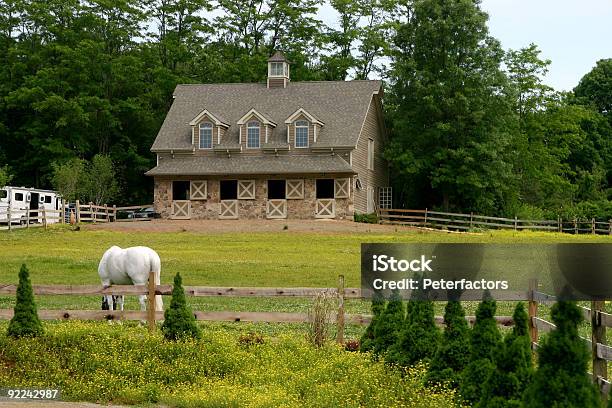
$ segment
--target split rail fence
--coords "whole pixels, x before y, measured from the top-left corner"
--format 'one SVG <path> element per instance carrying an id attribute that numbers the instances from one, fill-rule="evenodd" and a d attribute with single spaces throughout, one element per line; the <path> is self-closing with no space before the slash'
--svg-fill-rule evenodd
<path id="1" fill-rule="evenodd" d="M 381 209 L 377 211 L 382 224 L 406 225 L 426 228 L 456 230 L 500 229 L 519 230 L 537 230 L 569 233 L 574 234 L 589 234 L 612 235 L 612 220 L 602 221 L 594 219 L 580 219 L 564 220 L 560 218 L 556 220 L 537 220 L 496 217 L 477 215 L 472 213 L 468 214 L 433 211 L 426 209 L 422 210 L 408 209 Z"/>
<path id="2" fill-rule="evenodd" d="M 172 295 L 172 285 L 155 285 L 152 273 L 148 285 L 115 285 L 108 287 L 96 285 L 33 285 L 34 294 L 40 295 L 147 295 L 147 311 L 85 310 L 39 310 L 40 319 L 47 320 L 146 320 L 150 331 L 155 331 L 157 321 L 163 320 L 163 312 L 154 310 L 155 295 Z M 371 320 L 371 315 L 345 313 L 345 299 L 361 299 L 361 288 L 345 288 L 344 275 L 339 275 L 337 288 L 214 287 L 184 286 L 186 296 L 223 297 L 295 297 L 312 298 L 323 292 L 331 293 L 337 297 L 337 308 L 333 318 L 337 327 L 336 340 L 343 344 L 345 324 L 367 325 Z M 612 315 L 604 311 L 605 301 L 591 301 L 591 308 L 581 307 L 585 320 L 591 324 L 591 339 L 583 338 L 592 352 L 593 381 L 597 383 L 602 394 L 606 395 L 610 393 L 611 384 L 608 380 L 607 362 L 612 360 L 612 348 L 606 344 L 606 327 L 612 327 Z M 556 297 L 540 292 L 537 280 L 532 280 L 528 291 L 491 291 L 494 297 L 499 300 L 515 301 L 520 300 L 528 301 L 529 327 L 533 351 L 537 352 L 540 334 L 556 329 L 554 324 L 538 316 L 538 305 L 555 303 Z M 208 311 L 194 311 L 195 319 L 203 321 L 255 322 L 306 323 L 310 321 L 308 313 L 262 312 Z M 16 293 L 16 284 L 0 284 L 0 295 L 7 295 Z M 513 326 L 512 316 L 496 316 L 497 323 L 504 326 Z M 0 319 L 10 319 L 13 314 L 13 309 L 0 309 Z M 469 299 L 476 300 L 482 298 L 482 291 L 473 291 Z M 436 324 L 443 325 L 443 316 L 435 316 Z M 465 316 L 471 325 L 475 320 L 475 316 Z"/>
<path id="3" fill-rule="evenodd" d="M 0 213 L 0 221 L 1 229 L 8 229 L 27 228 L 37 226 L 47 228 L 48 224 L 54 223 L 58 223 L 62 224 L 70 222 L 72 216 L 76 223 L 83 222 L 97 223 L 118 222 L 127 222 L 150 221 L 152 218 L 144 217 L 120 218 L 118 214 L 122 212 L 127 212 L 140 210 L 153 206 L 151 204 L 121 207 L 104 205 L 96 205 L 92 203 L 83 204 L 77 200 L 74 205 L 67 206 L 64 204 L 61 209 L 53 210 L 44 208 L 17 210 L 8 208 Z"/>

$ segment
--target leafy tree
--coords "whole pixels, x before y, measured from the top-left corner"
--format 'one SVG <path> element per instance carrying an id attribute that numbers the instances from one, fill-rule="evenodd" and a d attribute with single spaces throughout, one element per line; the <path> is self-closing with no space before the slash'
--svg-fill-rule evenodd
<path id="1" fill-rule="evenodd" d="M 375 340 L 374 333 L 375 326 L 376 326 L 381 315 L 385 308 L 385 301 L 383 295 L 379 291 L 375 291 L 373 295 L 371 305 L 372 315 L 372 319 L 361 338 L 360 343 L 360 351 L 365 352 L 374 350 L 374 344 Z"/>
<path id="2" fill-rule="evenodd" d="M 438 328 L 435 323 L 434 314 L 434 306 L 432 301 L 426 299 L 425 294 L 422 290 L 416 290 L 415 294 L 408 304 L 406 318 L 398 337 L 398 341 L 390 348 L 387 354 L 386 361 L 406 367 L 414 364 L 421 360 L 428 360 L 433 357 L 440 341 L 440 333 Z"/>
<path id="3" fill-rule="evenodd" d="M 526 389 L 523 398 L 523 403 L 526 408 L 565 407 L 599 408 L 601 404 L 598 391 L 591 381 L 587 373 L 590 354 L 584 342 L 578 334 L 578 326 L 582 320 L 582 314 L 574 301 L 559 301 L 551 308 L 551 316 L 556 328 L 540 342 L 538 350 L 538 367 L 531 382 Z"/>
<path id="4" fill-rule="evenodd" d="M 528 316 L 522 303 L 518 303 L 514 311 L 513 317 L 514 325 L 512 331 L 505 337 L 504 341 L 494 354 L 495 369 L 486 381 L 482 388 L 482 397 L 475 408 L 509 408 L 520 407 L 523 392 L 531 380 L 533 373 L 533 367 L 530 335 L 528 331 Z"/>
<path id="5" fill-rule="evenodd" d="M 38 316 L 32 288 L 29 276 L 29 272 L 25 264 L 22 264 L 19 274 L 19 282 L 16 293 L 16 301 L 13 318 L 10 320 L 7 331 L 7 335 L 15 338 L 26 337 L 34 337 L 41 336 L 44 332 L 42 324 Z"/>
<path id="6" fill-rule="evenodd" d="M 113 199 L 117 196 L 119 189 L 112 160 L 109 156 L 101 155 L 95 155 L 88 167 L 86 187 L 86 192 L 89 200 L 98 205 L 106 203 Z"/>
<path id="7" fill-rule="evenodd" d="M 8 167 L 9 166 L 3 166 L 5 167 L 0 167 L 0 187 L 3 187 L 9 184 L 12 178 L 12 176 Z"/>
<path id="8" fill-rule="evenodd" d="M 179 272 L 174 276 L 174 282 L 171 301 L 169 308 L 164 311 L 164 322 L 162 325 L 162 331 L 166 340 L 177 340 L 188 337 L 197 338 L 201 338 L 201 331 L 197 324 L 193 314 L 187 303 L 182 283 L 182 279 Z"/>
<path id="9" fill-rule="evenodd" d="M 580 80 L 579 85 L 573 90 L 576 96 L 596 108 L 598 112 L 605 114 L 612 119 L 612 58 L 597 61 L 596 66 Z"/>
<path id="10" fill-rule="evenodd" d="M 373 332 L 374 336 L 372 349 L 375 355 L 383 356 L 392 345 L 396 342 L 405 316 L 404 306 L 398 290 L 393 291 L 385 308 L 380 315 L 376 324 L 373 328 Z"/>
<path id="11" fill-rule="evenodd" d="M 480 398 L 482 394 L 482 387 L 494 370 L 494 366 L 493 361 L 495 353 L 501 345 L 501 336 L 495 319 L 496 303 L 487 290 L 485 292 L 482 303 L 480 303 L 476 312 L 476 319 L 470 338 L 471 346 L 470 361 L 463 373 L 460 389 L 462 397 L 467 401 L 471 403 L 477 402 Z"/>
<path id="12" fill-rule="evenodd" d="M 488 15 L 479 8 L 480 1 L 466 0 L 417 0 L 410 14 L 403 17 L 404 23 L 398 26 L 392 55 L 390 117 L 392 121 L 392 141 L 386 154 L 398 176 L 396 180 L 397 190 L 403 190 L 405 184 L 418 192 L 419 201 L 408 205 L 453 207 L 458 209 L 490 212 L 500 208 L 508 195 L 512 194 L 512 169 L 510 163 L 512 129 L 509 124 L 512 113 L 510 99 L 505 95 L 506 77 L 499 67 L 504 54 L 498 41 L 489 36 L 486 24 Z"/>
<path id="13" fill-rule="evenodd" d="M 84 160 L 74 158 L 63 164 L 53 163 L 53 169 L 52 184 L 55 190 L 56 190 L 62 195 L 65 200 L 74 201 L 83 197 L 84 183 L 86 179 L 86 169 Z"/>
<path id="14" fill-rule="evenodd" d="M 444 318 L 445 326 L 443 337 L 432 359 L 426 379 L 427 384 L 447 384 L 450 386 L 455 387 L 459 386 L 461 374 L 470 360 L 470 353 L 469 330 L 464 310 L 459 301 L 450 299 L 446 305 Z"/>

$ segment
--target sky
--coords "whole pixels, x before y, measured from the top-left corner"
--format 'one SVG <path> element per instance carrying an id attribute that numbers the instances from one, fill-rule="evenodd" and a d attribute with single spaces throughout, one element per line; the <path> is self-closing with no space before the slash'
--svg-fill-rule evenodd
<path id="1" fill-rule="evenodd" d="M 558 90 L 570 91 L 577 85 L 581 77 L 590 71 L 599 59 L 612 58 L 612 0 L 482 0 L 482 7 L 489 15 L 489 28 L 491 35 L 500 40 L 504 49 L 518 49 L 534 43 L 540 48 L 542 59 L 549 59 L 553 62 L 549 67 L 549 72 L 544 82 Z M 328 24 L 334 24 L 336 16 L 330 6 L 320 9 L 320 17 Z"/>

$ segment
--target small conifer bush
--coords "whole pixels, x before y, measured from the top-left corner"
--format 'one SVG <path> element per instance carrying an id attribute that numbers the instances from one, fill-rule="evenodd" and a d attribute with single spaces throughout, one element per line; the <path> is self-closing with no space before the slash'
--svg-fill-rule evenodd
<path id="1" fill-rule="evenodd" d="M 373 343 L 373 351 L 376 356 L 384 356 L 388 349 L 397 342 L 400 329 L 405 317 L 405 312 L 403 302 L 398 290 L 393 291 L 385 308 L 373 329 L 374 338 Z"/>
<path id="2" fill-rule="evenodd" d="M 579 337 L 578 326 L 582 320 L 582 314 L 574 301 L 559 301 L 552 307 L 551 316 L 556 328 L 540 342 L 538 350 L 538 361 L 539 365 L 534 375 L 533 380 L 528 386 L 523 396 L 523 403 L 525 408 L 545 408 L 556 407 L 597 408 L 601 407 L 599 393 L 587 373 L 590 358 L 590 354 L 584 341 Z"/>
<path id="3" fill-rule="evenodd" d="M 420 290 L 415 290 L 411 299 L 408 303 L 406 316 L 404 324 L 399 334 L 398 340 L 389 350 L 387 354 L 386 360 L 391 363 L 406 367 L 413 365 L 421 360 L 428 361 L 431 359 L 436 351 L 440 338 L 440 332 L 435 323 L 433 302 L 427 299 L 427 292 Z M 417 275 L 415 278 L 419 279 L 423 277 Z"/>
<path id="4" fill-rule="evenodd" d="M 475 403 L 481 398 L 482 392 L 482 387 L 494 369 L 493 359 L 495 353 L 501 345 L 501 335 L 498 329 L 495 317 L 496 309 L 496 303 L 488 291 L 485 291 L 482 302 L 479 305 L 476 312 L 476 320 L 470 338 L 471 347 L 470 360 L 462 376 L 460 391 L 463 399 L 471 403 Z"/>
<path id="5" fill-rule="evenodd" d="M 37 337 L 44 333 L 43 327 L 37 313 L 37 308 L 34 301 L 34 297 L 28 270 L 25 264 L 22 264 L 19 274 L 19 282 L 16 293 L 16 303 L 14 309 L 14 315 L 8 324 L 7 335 L 14 338 L 27 337 Z"/>
<path id="6" fill-rule="evenodd" d="M 360 343 L 360 351 L 365 352 L 369 351 L 373 351 L 374 345 L 374 328 L 378 322 L 381 315 L 385 308 L 385 301 L 383 295 L 377 291 L 373 294 L 371 306 L 372 314 L 372 319 L 361 338 Z"/>
<path id="7" fill-rule="evenodd" d="M 514 311 L 513 317 L 514 325 L 512 331 L 507 335 L 494 356 L 495 369 L 484 384 L 482 397 L 475 408 L 509 408 L 520 407 L 522 395 L 533 374 L 533 366 L 531 346 L 531 340 L 528 330 L 528 317 L 523 303 L 518 303 Z"/>
<path id="8" fill-rule="evenodd" d="M 190 337 L 199 339 L 201 336 L 201 331 L 197 324 L 194 316 L 191 310 L 187 304 L 184 289 L 182 285 L 182 278 L 178 272 L 174 278 L 174 283 L 171 302 L 169 308 L 164 311 L 164 322 L 162 326 L 162 330 L 164 337 L 168 340 L 177 340 Z"/>
<path id="9" fill-rule="evenodd" d="M 431 385 L 440 384 L 445 384 L 451 387 L 458 387 L 461 373 L 469 362 L 470 356 L 469 331 L 468 325 L 465 319 L 465 312 L 460 302 L 456 300 L 449 300 L 446 305 L 444 318 L 445 326 L 443 337 L 432 359 L 426 379 L 426 382 Z"/>

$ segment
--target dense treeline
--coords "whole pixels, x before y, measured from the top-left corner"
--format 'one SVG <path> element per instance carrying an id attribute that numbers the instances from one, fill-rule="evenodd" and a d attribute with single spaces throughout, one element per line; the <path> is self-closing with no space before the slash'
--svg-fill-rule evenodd
<path id="1" fill-rule="evenodd" d="M 172 91 L 177 83 L 253 82 L 266 79 L 266 59 L 274 49 L 282 49 L 292 62 L 292 81 L 384 78 L 386 83 L 385 107 L 392 141 L 386 153 L 396 176 L 393 181 L 396 205 L 411 207 L 429 207 L 526 217 L 581 216 L 612 218 L 608 187 L 612 169 L 611 146 L 612 60 L 603 60 L 569 93 L 559 93 L 541 82 L 550 62 L 542 60 L 535 44 L 520 50 L 504 51 L 498 41 L 487 33 L 487 16 L 475 0 L 257 0 L 249 1 L 223 0 L 117 0 L 0 1 L 0 170 L 13 176 L 12 184 L 52 187 L 55 170 L 77 159 L 89 162 L 98 154 L 111 158 L 121 194 L 114 202 L 129 203 L 151 201 L 152 181 L 142 174 L 154 165 L 154 156 L 148 151 L 172 100 Z M 332 27 L 323 23 L 316 11 L 324 5 L 335 9 L 338 19 Z"/>

